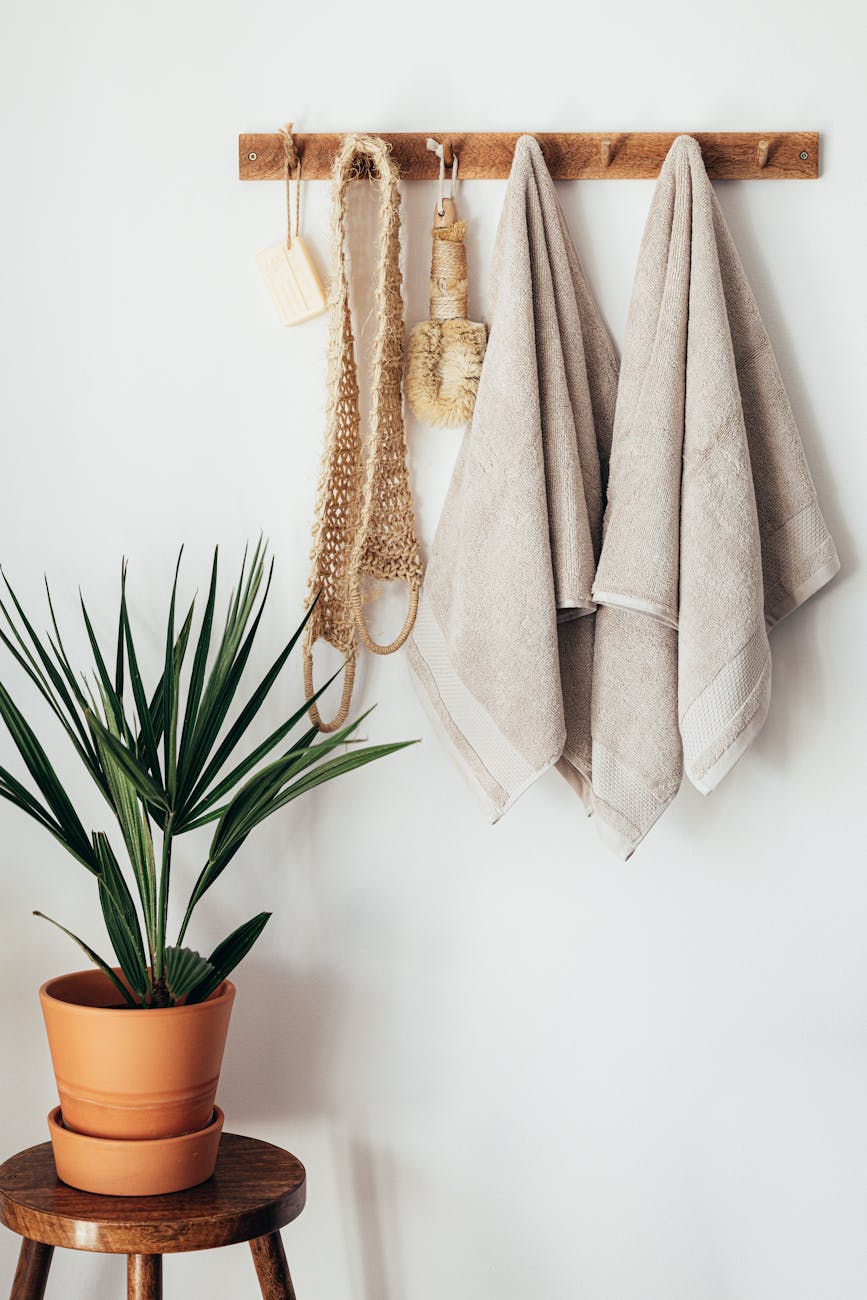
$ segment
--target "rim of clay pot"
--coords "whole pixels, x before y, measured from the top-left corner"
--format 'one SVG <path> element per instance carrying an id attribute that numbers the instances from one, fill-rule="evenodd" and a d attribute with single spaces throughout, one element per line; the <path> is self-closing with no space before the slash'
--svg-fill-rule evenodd
<path id="1" fill-rule="evenodd" d="M 122 1003 L 110 1006 L 89 1005 L 58 995 L 58 987 L 67 981 L 73 981 L 85 976 L 89 978 L 100 977 L 105 980 L 108 988 L 112 993 L 117 994 L 104 973 L 97 968 L 89 968 L 57 976 L 45 982 L 39 989 L 40 1001 L 63 1005 L 69 1013 L 87 1017 L 113 1015 L 126 1015 L 132 1008 Z M 203 1008 L 234 999 L 236 990 L 235 986 L 230 980 L 224 980 L 214 993 L 203 1002 L 188 1005 L 183 1004 L 164 1008 L 139 1008 L 147 1011 L 149 1020 L 167 1016 L 177 1018 L 182 1014 L 193 1015 L 200 1012 Z M 120 968 L 113 968 L 116 975 L 121 975 Z"/>
<path id="2" fill-rule="evenodd" d="M 50 1135 L 53 1139 L 56 1131 L 82 1151 L 98 1149 L 126 1150 L 134 1153 L 146 1146 L 151 1151 L 160 1151 L 190 1145 L 222 1129 L 225 1118 L 223 1111 L 215 1104 L 211 1122 L 204 1128 L 168 1137 L 125 1139 L 111 1137 L 107 1138 L 80 1133 L 76 1130 L 67 1128 L 62 1119 L 62 1109 L 59 1105 L 52 1108 L 47 1117 Z"/>

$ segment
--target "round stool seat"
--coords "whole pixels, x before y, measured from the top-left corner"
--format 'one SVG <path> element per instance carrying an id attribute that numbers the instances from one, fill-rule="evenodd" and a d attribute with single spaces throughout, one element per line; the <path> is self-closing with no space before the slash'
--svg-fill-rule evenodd
<path id="1" fill-rule="evenodd" d="M 83 1192 L 67 1186 L 57 1178 L 50 1142 L 38 1145 L 13 1156 L 0 1167 L 0 1221 L 20 1235 L 36 1242 L 88 1251 L 126 1254 L 187 1252 L 243 1242 L 277 1231 L 300 1214 L 305 1204 L 305 1169 L 293 1155 L 268 1143 L 233 1134 L 223 1134 L 214 1176 L 196 1188 L 161 1196 L 123 1198 Z"/>
<path id="2" fill-rule="evenodd" d="M 303 1165 L 291 1153 L 256 1139 L 223 1133 L 214 1176 L 196 1188 L 160 1196 L 130 1197 L 100 1195 L 77 1190 L 58 1180 L 50 1142 L 31 1147 L 0 1164 L 0 1222 L 23 1238 L 9 1300 L 44 1300 L 53 1251 L 57 1246 L 86 1251 L 127 1255 L 127 1300 L 162 1300 L 162 1255 L 248 1242 L 263 1300 L 296 1300 L 279 1230 L 301 1213 L 306 1199 L 306 1177 Z"/>

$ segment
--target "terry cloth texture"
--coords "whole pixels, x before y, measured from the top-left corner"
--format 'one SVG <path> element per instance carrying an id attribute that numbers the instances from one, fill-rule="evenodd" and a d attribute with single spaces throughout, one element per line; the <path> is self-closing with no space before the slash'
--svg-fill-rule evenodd
<path id="1" fill-rule="evenodd" d="M 821 513 L 794 418 L 757 306 L 705 170 L 698 143 L 686 135 L 675 140 L 661 171 L 642 242 L 624 349 L 611 457 L 603 548 L 593 590 L 598 605 L 592 703 L 594 808 L 604 836 L 621 855 L 628 856 L 678 791 L 683 771 L 703 794 L 713 789 L 749 745 L 765 719 L 770 697 L 771 661 L 766 631 L 831 579 L 840 565 Z"/>
<path id="2" fill-rule="evenodd" d="M 537 777 L 556 762 L 584 796 L 589 796 L 591 747 L 590 722 L 594 603 L 590 595 L 601 538 L 603 491 L 616 402 L 617 364 L 614 348 L 588 288 L 538 142 L 523 136 L 517 143 L 495 247 L 489 339 L 472 422 L 464 440 L 436 534 L 409 649 L 410 663 L 422 696 L 496 820 Z"/>

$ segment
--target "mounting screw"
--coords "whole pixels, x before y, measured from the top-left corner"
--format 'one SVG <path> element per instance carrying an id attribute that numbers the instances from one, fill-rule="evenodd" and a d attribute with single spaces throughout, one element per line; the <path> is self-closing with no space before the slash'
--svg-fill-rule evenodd
<path id="1" fill-rule="evenodd" d="M 802 161 L 806 161 L 809 156 L 808 151 L 802 150 L 799 156 Z"/>
<path id="2" fill-rule="evenodd" d="M 251 151 L 248 155 L 249 161 L 253 162 L 257 160 L 258 156 L 257 152 Z M 805 157 L 807 155 L 801 155 Z"/>

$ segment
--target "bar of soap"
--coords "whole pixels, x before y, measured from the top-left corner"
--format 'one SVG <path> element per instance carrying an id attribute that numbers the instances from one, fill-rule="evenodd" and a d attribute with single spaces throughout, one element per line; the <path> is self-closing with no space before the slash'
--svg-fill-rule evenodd
<path id="1" fill-rule="evenodd" d="M 287 326 L 295 325 L 323 313 L 327 307 L 325 289 L 309 251 L 301 238 L 295 235 L 290 245 L 282 241 L 257 254 L 257 261 L 282 323 Z"/>

